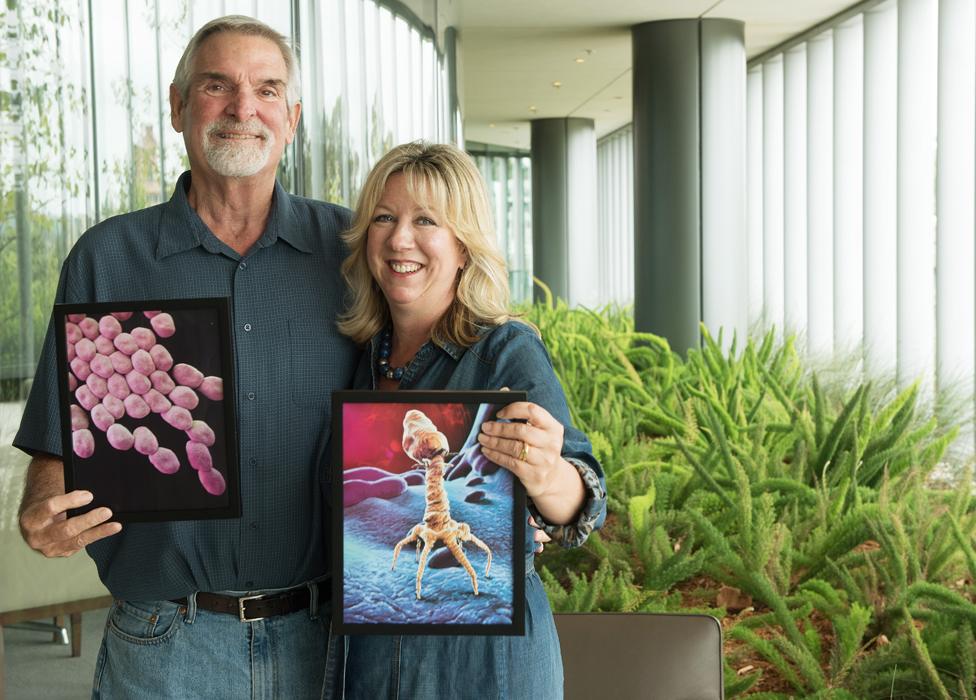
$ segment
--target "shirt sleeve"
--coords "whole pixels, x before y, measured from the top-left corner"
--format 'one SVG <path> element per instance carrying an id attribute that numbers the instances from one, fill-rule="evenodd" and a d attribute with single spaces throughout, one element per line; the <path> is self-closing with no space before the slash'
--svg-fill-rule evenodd
<path id="1" fill-rule="evenodd" d="M 528 327 L 510 323 L 515 329 L 505 337 L 494 361 L 492 388 L 526 391 L 528 400 L 541 406 L 565 427 L 562 456 L 578 470 L 585 489 L 584 503 L 576 520 L 564 525 L 554 525 L 545 521 L 529 498 L 528 508 L 538 526 L 556 542 L 567 548 L 581 546 L 592 531 L 601 527 L 606 518 L 607 502 L 605 479 L 602 467 L 593 455 L 589 439 L 572 424 L 564 392 L 554 371 L 545 345 Z"/>
<path id="2" fill-rule="evenodd" d="M 35 372 L 18 431 L 12 443 L 16 447 L 33 456 L 38 453 L 45 453 L 61 457 L 62 453 L 62 444 L 58 380 L 56 366 L 55 335 L 52 315 L 49 321 L 38 364 Z M 66 264 L 62 269 L 55 297 L 55 303 L 65 303 L 67 281 Z"/>
<path id="3" fill-rule="evenodd" d="M 61 457 L 63 449 L 59 389 L 53 311 L 52 312 L 18 431 L 11 444 L 32 456 L 39 452 Z M 82 236 L 63 262 L 53 304 L 66 303 L 79 303 L 95 301 L 93 254 L 91 250 L 91 230 Z"/>

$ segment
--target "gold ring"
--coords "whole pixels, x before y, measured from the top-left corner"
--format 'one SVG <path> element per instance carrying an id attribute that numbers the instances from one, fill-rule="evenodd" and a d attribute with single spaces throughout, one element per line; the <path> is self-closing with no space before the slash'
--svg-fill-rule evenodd
<path id="1" fill-rule="evenodd" d="M 523 441 L 521 451 L 518 457 L 519 460 L 525 462 L 528 457 L 530 448 L 528 444 Z"/>

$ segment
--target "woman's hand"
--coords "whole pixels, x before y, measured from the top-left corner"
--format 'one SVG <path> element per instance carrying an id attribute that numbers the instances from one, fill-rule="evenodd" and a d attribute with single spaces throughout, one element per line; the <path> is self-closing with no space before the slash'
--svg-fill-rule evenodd
<path id="1" fill-rule="evenodd" d="M 490 460 L 512 472 L 523 484 L 529 497 L 534 499 L 552 492 L 564 470 L 569 469 L 576 476 L 575 469 L 561 458 L 564 427 L 539 405 L 529 402 L 516 402 L 506 406 L 496 414 L 501 419 L 525 421 L 507 423 L 489 420 L 483 424 L 478 438 L 485 456 Z"/>
<path id="2" fill-rule="evenodd" d="M 583 481 L 576 469 L 561 456 L 563 444 L 563 427 L 547 410 L 532 402 L 516 402 L 506 406 L 496 414 L 501 419 L 525 421 L 520 423 L 485 422 L 478 437 L 484 456 L 493 462 L 507 469 L 520 480 L 541 516 L 549 523 L 556 525 L 568 524 L 577 518 L 585 498 Z"/>
<path id="3" fill-rule="evenodd" d="M 546 532 L 541 529 L 531 514 L 528 518 L 528 525 L 534 529 L 533 535 L 533 539 L 537 546 L 535 550 L 535 554 L 541 554 L 544 549 L 544 544 L 551 541 L 551 537 Z"/>

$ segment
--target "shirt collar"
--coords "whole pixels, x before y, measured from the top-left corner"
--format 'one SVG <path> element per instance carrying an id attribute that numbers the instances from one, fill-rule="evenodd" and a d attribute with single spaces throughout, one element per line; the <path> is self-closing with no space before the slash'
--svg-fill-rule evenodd
<path id="1" fill-rule="evenodd" d="M 447 340 L 431 339 L 427 342 L 439 348 L 449 355 L 455 361 L 459 361 L 468 349 Z M 384 331 L 382 329 L 373 336 L 370 342 L 371 350 L 375 353 L 378 349 L 380 341 Z M 479 337 L 490 329 L 484 328 L 479 328 Z"/>
<path id="2" fill-rule="evenodd" d="M 164 205 L 157 237 L 156 256 L 157 260 L 200 246 L 212 253 L 226 252 L 230 249 L 212 233 L 189 204 L 187 195 L 191 178 L 191 171 L 186 171 L 178 179 L 171 199 Z M 291 201 L 291 197 L 276 179 L 271 210 L 265 230 L 254 246 L 263 248 L 273 245 L 279 237 L 301 253 L 312 253 L 312 248 L 307 237 L 313 233 L 310 228 L 307 232 L 300 226 Z"/>
<path id="3" fill-rule="evenodd" d="M 447 340 L 431 339 L 431 342 L 435 345 L 439 347 L 456 361 L 458 361 L 467 349 Z"/>

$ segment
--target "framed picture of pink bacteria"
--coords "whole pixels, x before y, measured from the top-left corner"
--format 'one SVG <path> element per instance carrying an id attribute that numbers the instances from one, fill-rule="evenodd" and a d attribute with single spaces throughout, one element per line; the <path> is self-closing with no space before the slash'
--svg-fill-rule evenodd
<path id="1" fill-rule="evenodd" d="M 124 522 L 157 521 L 239 517 L 241 511 L 229 310 L 227 298 L 213 298 L 54 305 L 54 320 L 57 342 L 65 481 L 67 489 L 87 489 L 94 495 L 93 502 L 77 513 L 101 506 L 112 508 L 114 519 Z"/>
<path id="2" fill-rule="evenodd" d="M 524 635 L 524 588 L 527 514 L 524 487 L 511 473 L 486 459 L 477 438 L 483 422 L 498 419 L 496 413 L 508 403 L 525 400 L 525 392 L 416 392 L 341 391 L 333 393 L 333 468 L 331 473 L 335 575 L 333 587 L 335 621 L 341 634 L 441 634 Z"/>

